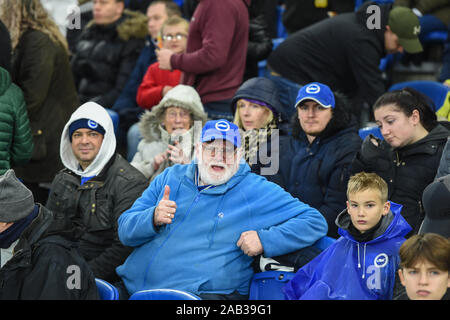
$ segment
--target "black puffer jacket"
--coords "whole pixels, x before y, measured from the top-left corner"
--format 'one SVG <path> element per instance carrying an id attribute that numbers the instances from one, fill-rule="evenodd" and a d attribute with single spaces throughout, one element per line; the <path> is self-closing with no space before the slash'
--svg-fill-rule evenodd
<path id="1" fill-rule="evenodd" d="M 437 125 L 426 137 L 414 143 L 398 149 L 392 149 L 385 140 L 381 140 L 378 148 L 370 141 L 370 136 L 366 137 L 361 148 L 352 164 L 351 172 L 352 174 L 363 171 L 368 172 L 374 172 L 381 176 L 388 183 L 389 191 L 388 199 L 397 203 L 403 205 L 402 215 L 413 229 L 411 234 L 417 233 L 424 216 L 424 212 L 422 204 L 422 194 L 424 189 L 434 180 L 440 161 L 444 146 L 450 133 L 448 130 L 441 125 Z"/>
<path id="2" fill-rule="evenodd" d="M 80 186 L 80 177 L 68 169 L 63 169 L 55 178 L 52 184 L 47 207 L 56 213 L 60 213 L 70 220 L 73 228 L 80 239 L 80 252 L 88 262 L 96 277 L 111 281 L 115 280 L 115 268 L 123 263 L 133 248 L 125 247 L 118 238 L 117 231 L 117 220 L 122 213 L 129 208 L 142 193 L 148 185 L 147 179 L 117 153 L 107 164 L 99 175 Z"/>
<path id="3" fill-rule="evenodd" d="M 83 31 L 78 41 L 76 48 L 76 53 L 71 62 L 77 89 L 81 103 L 89 101 L 94 101 L 106 108 L 111 108 L 125 85 L 140 53 L 145 43 L 145 38 L 148 33 L 146 22 L 146 16 L 138 12 L 125 11 L 121 18 L 112 24 L 103 26 L 95 24 L 91 21 Z"/>
<path id="4" fill-rule="evenodd" d="M 94 276 L 88 265 L 78 252 L 75 242 L 61 235 L 60 225 L 51 212 L 39 204 L 39 214 L 24 231 L 14 249 L 14 255 L 0 270 L 0 300 L 18 300 L 55 299 L 60 300 L 95 299 L 99 298 Z M 79 270 L 79 288 L 77 288 L 77 281 L 72 281 L 71 276 L 76 277 L 76 271 L 72 270 Z"/>

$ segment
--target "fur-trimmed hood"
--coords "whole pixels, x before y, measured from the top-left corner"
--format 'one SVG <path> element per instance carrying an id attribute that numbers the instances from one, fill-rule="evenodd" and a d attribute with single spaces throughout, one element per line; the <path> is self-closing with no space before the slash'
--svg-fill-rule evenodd
<path id="1" fill-rule="evenodd" d="M 148 142 L 161 140 L 161 130 L 164 130 L 161 125 L 165 109 L 169 107 L 180 107 L 190 111 L 192 115 L 194 123 L 197 121 L 201 121 L 201 126 L 202 128 L 207 119 L 207 115 L 204 110 L 200 97 L 193 87 L 184 85 L 178 85 L 170 90 L 163 98 L 158 105 L 154 106 L 151 111 L 146 111 L 141 117 L 139 124 L 139 130 L 144 140 Z"/>
<path id="2" fill-rule="evenodd" d="M 127 42 L 130 38 L 134 38 L 143 39 L 148 35 L 148 31 L 147 22 L 148 18 L 142 13 L 137 11 L 133 11 L 125 9 L 121 17 L 116 21 L 110 25 L 104 27 L 115 27 L 120 39 Z M 86 28 L 90 28 L 95 25 L 94 20 L 92 20 L 87 24 Z"/>

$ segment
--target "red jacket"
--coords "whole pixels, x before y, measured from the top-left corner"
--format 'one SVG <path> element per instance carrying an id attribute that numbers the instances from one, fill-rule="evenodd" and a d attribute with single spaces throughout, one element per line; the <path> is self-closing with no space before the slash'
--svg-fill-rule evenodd
<path id="1" fill-rule="evenodd" d="M 171 65 L 173 69 L 179 69 L 183 71 L 182 84 L 194 86 L 199 94 L 204 104 L 210 102 L 228 99 L 232 98 L 235 92 L 242 83 L 245 67 L 248 41 L 249 19 L 248 7 L 251 0 L 201 0 L 198 5 L 191 19 L 186 52 L 181 54 L 173 54 L 171 58 Z"/>
<path id="2" fill-rule="evenodd" d="M 162 98 L 162 91 L 165 86 L 175 86 L 179 84 L 181 75 L 181 70 L 163 70 L 159 68 L 159 63 L 155 62 L 149 66 L 138 89 L 136 99 L 137 102 L 140 107 L 146 109 L 150 109 L 154 106 L 158 104 Z"/>

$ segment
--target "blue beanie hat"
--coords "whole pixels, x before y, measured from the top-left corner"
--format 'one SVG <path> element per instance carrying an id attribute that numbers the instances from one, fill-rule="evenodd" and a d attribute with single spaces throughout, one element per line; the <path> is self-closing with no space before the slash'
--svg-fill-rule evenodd
<path id="1" fill-rule="evenodd" d="M 86 128 L 97 132 L 103 135 L 105 134 L 105 130 L 100 124 L 93 120 L 83 118 L 77 120 L 73 122 L 69 125 L 69 139 L 71 143 L 72 141 L 72 136 L 74 132 L 75 131 L 82 128 Z"/>

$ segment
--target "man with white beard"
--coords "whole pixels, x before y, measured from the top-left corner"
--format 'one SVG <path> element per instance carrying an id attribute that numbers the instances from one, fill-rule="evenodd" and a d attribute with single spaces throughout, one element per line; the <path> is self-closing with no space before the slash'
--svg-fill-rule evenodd
<path id="1" fill-rule="evenodd" d="M 310 246 L 327 233 L 327 223 L 318 211 L 299 201 L 277 185 L 250 171 L 248 164 L 242 159 L 241 140 L 238 127 L 234 124 L 222 119 L 207 122 L 202 130 L 200 142 L 196 144 L 196 156 L 190 164 L 169 167 L 154 179 L 151 184 L 128 210 L 123 213 L 118 221 L 118 234 L 123 244 L 135 248 L 123 265 L 119 266 L 116 271 L 123 281 L 116 284 L 123 299 L 137 291 L 147 289 L 166 288 L 182 290 L 199 295 L 203 299 L 247 299 L 250 281 L 253 275 L 252 258 L 260 254 L 269 257 L 277 256 Z"/>

